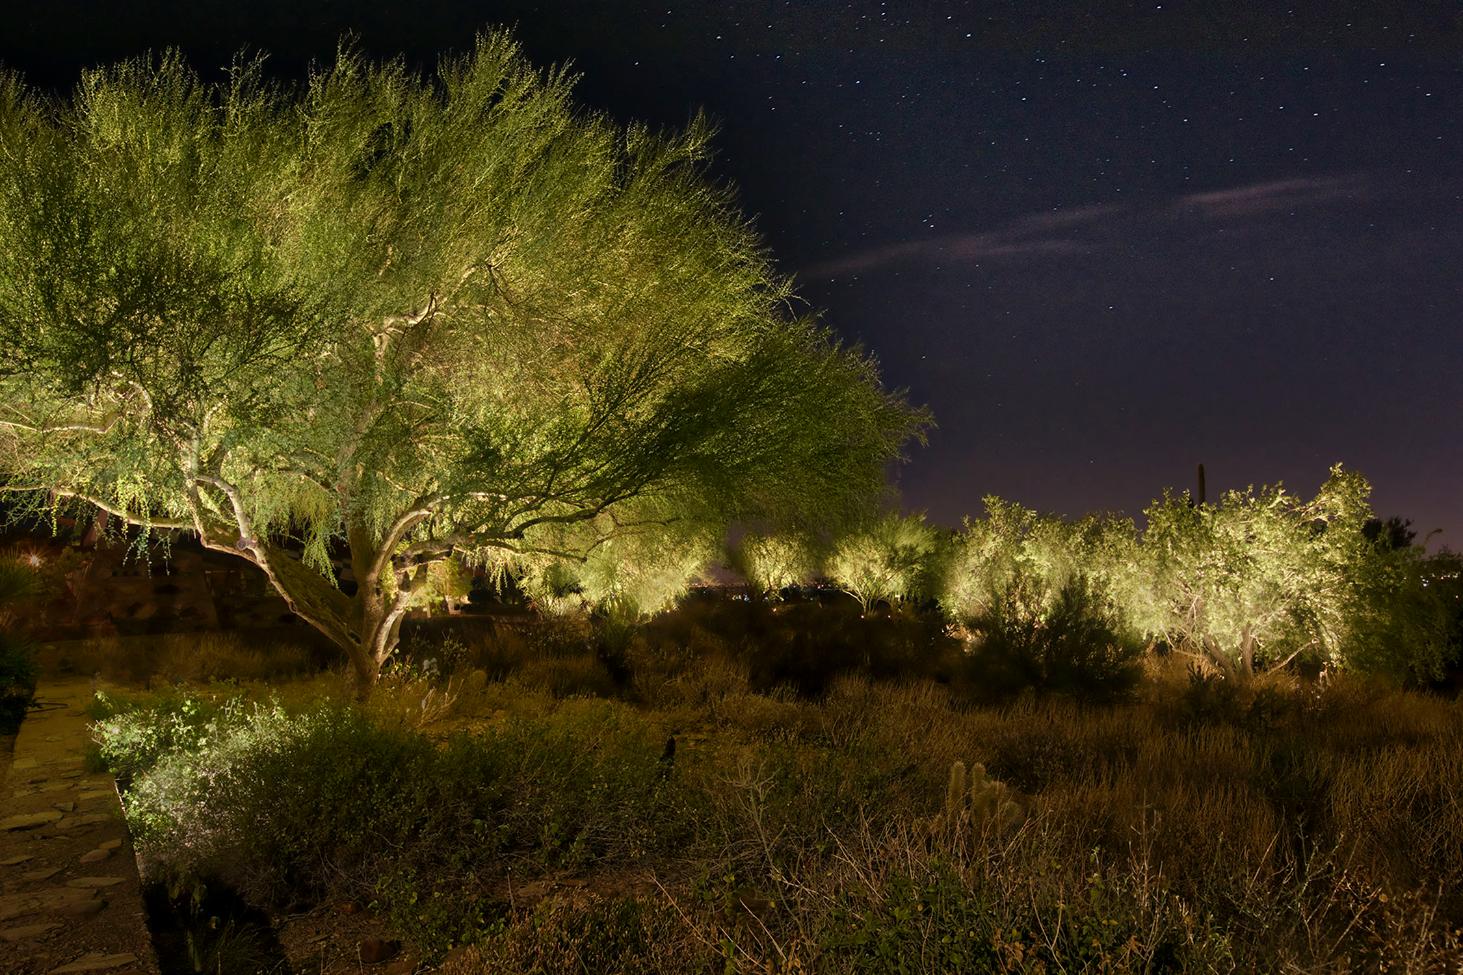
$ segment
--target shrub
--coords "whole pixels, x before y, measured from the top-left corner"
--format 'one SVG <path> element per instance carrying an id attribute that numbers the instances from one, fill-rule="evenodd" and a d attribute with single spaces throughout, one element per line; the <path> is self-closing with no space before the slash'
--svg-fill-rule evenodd
<path id="1" fill-rule="evenodd" d="M 9 633 L 0 633 L 0 734 L 12 733 L 20 725 L 33 698 L 36 684 L 35 668 L 32 648 L 28 641 Z"/>
<path id="2" fill-rule="evenodd" d="M 8 733 L 19 727 L 34 695 L 36 674 L 31 643 L 20 634 L 14 624 L 19 605 L 35 593 L 37 586 L 34 572 L 14 557 L 0 557 L 0 733 Z"/>
<path id="3" fill-rule="evenodd" d="M 381 726 L 355 708 L 326 704 L 293 715 L 277 704 L 227 703 L 204 720 L 186 697 L 180 704 L 135 709 L 98 723 L 103 755 L 133 775 L 127 795 L 127 818 L 144 857 L 162 876 L 218 878 L 259 904 L 289 904 L 312 900 L 344 885 L 351 896 L 373 895 L 404 930 L 426 934 L 437 951 L 483 925 L 482 880 L 502 873 L 512 862 L 531 870 L 572 869 L 607 860 L 631 863 L 653 851 L 666 852 L 680 842 L 687 815 L 662 757 L 662 732 L 619 705 L 580 701 L 537 719 L 510 718 L 479 736 L 457 736 L 441 747 L 406 728 Z"/>
<path id="4" fill-rule="evenodd" d="M 238 700 L 217 704 L 202 696 L 180 692 L 166 692 L 135 699 L 98 692 L 89 710 L 94 719 L 93 736 L 101 762 L 124 783 L 150 770 L 171 753 L 195 751 L 208 736 L 222 711 L 225 724 L 235 719 L 242 702 Z"/>
<path id="5" fill-rule="evenodd" d="M 1089 701 L 1110 702 L 1130 695 L 1141 678 L 1140 647 L 1079 577 L 1063 586 L 1047 608 L 1040 584 L 1020 575 L 1009 584 L 987 612 L 971 621 L 970 628 L 977 634 L 975 648 L 966 660 L 965 673 L 971 692 L 978 700 L 1007 701 L 1026 691 L 1069 694 Z"/>
<path id="6" fill-rule="evenodd" d="M 763 693 L 788 685 L 807 698 L 824 694 L 839 676 L 855 674 L 891 680 L 949 679 L 958 665 L 958 644 L 947 636 L 939 620 L 906 615 L 864 617 L 854 603 L 841 600 L 831 604 L 794 600 L 775 606 L 764 603 L 723 600 L 690 603 L 674 613 L 645 625 L 639 638 L 636 655 L 643 662 L 649 659 L 660 673 L 669 674 L 675 657 L 688 662 L 707 656 L 727 658 L 739 669 L 744 668 L 750 688 Z"/>

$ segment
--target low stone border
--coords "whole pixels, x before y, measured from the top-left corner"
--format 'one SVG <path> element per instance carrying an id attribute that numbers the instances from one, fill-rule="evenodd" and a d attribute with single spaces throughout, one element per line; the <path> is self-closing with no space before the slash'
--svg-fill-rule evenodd
<path id="1" fill-rule="evenodd" d="M 147 925 L 138 872 L 113 777 L 85 771 L 84 756 L 90 740 L 85 708 L 93 695 L 93 683 L 85 679 L 45 683 L 38 690 L 36 704 L 20 727 L 9 772 L 0 783 L 0 971 L 4 975 L 72 975 L 79 972 L 112 975 L 158 975 L 158 966 Z"/>

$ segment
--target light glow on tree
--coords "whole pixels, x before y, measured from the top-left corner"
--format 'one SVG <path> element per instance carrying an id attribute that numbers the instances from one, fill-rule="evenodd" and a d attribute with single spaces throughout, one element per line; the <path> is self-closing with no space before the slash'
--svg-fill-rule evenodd
<path id="1" fill-rule="evenodd" d="M 494 33 L 426 79 L 397 63 L 370 64 L 348 48 L 298 90 L 266 83 L 257 63 L 239 62 L 223 85 L 205 85 L 174 54 L 87 72 L 70 102 L 42 98 L 11 77 L 0 80 L 0 471 L 9 492 L 89 503 L 144 529 L 185 531 L 260 568 L 293 611 L 345 650 L 366 687 L 394 650 L 404 613 L 429 589 L 432 565 L 454 556 L 469 564 L 543 557 L 577 565 L 615 540 L 690 524 L 714 533 L 736 518 L 797 526 L 855 517 L 878 499 L 886 466 L 925 425 L 927 417 L 881 387 L 871 360 L 839 345 L 817 320 L 788 314 L 791 291 L 727 191 L 706 176 L 710 128 L 699 119 L 675 134 L 618 124 L 574 106 L 567 72 L 534 70 L 509 38 Z M 331 555 L 348 553 L 354 596 L 338 588 Z"/>

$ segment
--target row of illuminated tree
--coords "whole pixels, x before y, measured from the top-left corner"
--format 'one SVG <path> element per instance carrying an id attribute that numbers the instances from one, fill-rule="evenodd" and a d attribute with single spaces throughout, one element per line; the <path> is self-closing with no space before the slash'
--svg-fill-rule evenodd
<path id="1" fill-rule="evenodd" d="M 1212 504 L 1194 504 L 1188 496 L 1166 493 L 1144 510 L 1144 528 L 1128 517 L 1091 515 L 1075 520 L 1046 515 L 994 497 L 985 499 L 986 514 L 954 532 L 931 525 L 920 515 L 888 514 L 831 539 L 804 532 L 748 534 L 729 555 L 755 590 L 772 597 L 818 581 L 851 593 L 866 613 L 876 608 L 937 610 L 961 633 L 1011 597 L 1039 621 L 1070 586 L 1086 587 L 1135 637 L 1204 659 L 1230 676 L 1245 676 L 1301 658 L 1426 680 L 1440 675 L 1456 650 L 1456 561 L 1377 534 L 1364 477 L 1338 467 L 1309 501 L 1277 486 L 1229 492 Z M 598 547 L 584 563 L 547 559 L 513 566 L 522 586 L 547 609 L 602 607 L 638 615 L 665 610 L 718 554 L 715 538 L 694 533 L 655 533 Z"/>

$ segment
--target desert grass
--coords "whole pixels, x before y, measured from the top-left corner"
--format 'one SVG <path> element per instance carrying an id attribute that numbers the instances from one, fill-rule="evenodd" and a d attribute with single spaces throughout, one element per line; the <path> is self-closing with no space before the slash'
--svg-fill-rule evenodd
<path id="1" fill-rule="evenodd" d="M 512 633 L 438 652 L 426 644 L 409 651 L 363 710 L 368 736 L 283 734 L 300 756 L 283 755 L 256 726 L 226 753 L 244 770 L 266 751 L 275 786 L 248 792 L 269 814 L 168 805 L 170 790 L 204 773 L 180 759 L 146 793 L 164 816 L 148 855 L 164 863 L 193 816 L 213 831 L 210 867 L 261 900 L 290 904 L 344 894 L 374 902 L 426 958 L 447 957 L 446 972 L 855 972 L 1458 971 L 1463 920 L 1463 704 L 1344 675 L 1227 687 L 1173 659 L 1152 659 L 1136 698 L 1100 708 L 1062 697 L 1025 698 L 1005 707 L 973 707 L 952 684 L 832 674 L 816 698 L 789 687 L 757 687 L 751 667 L 725 639 L 686 652 L 633 642 L 618 664 L 581 631 L 546 637 Z M 351 693 L 344 673 L 323 672 L 290 681 L 191 686 L 199 699 L 275 701 L 277 727 Z M 1020 815 L 996 820 L 948 813 L 946 794 L 953 765 L 981 766 L 1017 800 Z M 327 832 L 310 782 L 290 779 L 303 760 L 310 768 L 358 768 L 369 790 L 334 781 Z M 251 865 L 270 842 L 269 833 L 300 833 L 264 875 Z M 415 758 L 383 777 L 373 771 L 372 751 Z M 147 715 L 147 694 L 113 705 L 113 713 Z M 217 790 L 186 792 L 205 807 Z M 430 826 L 431 845 L 413 839 Z"/>

